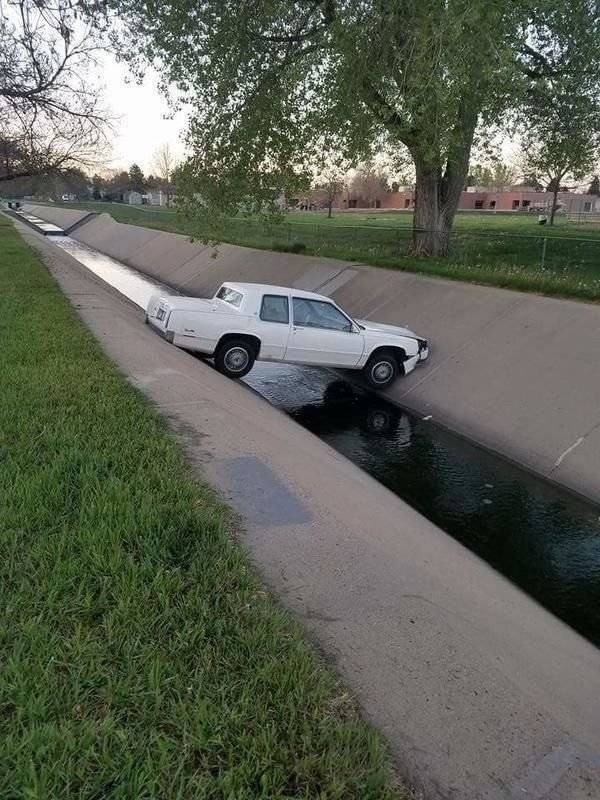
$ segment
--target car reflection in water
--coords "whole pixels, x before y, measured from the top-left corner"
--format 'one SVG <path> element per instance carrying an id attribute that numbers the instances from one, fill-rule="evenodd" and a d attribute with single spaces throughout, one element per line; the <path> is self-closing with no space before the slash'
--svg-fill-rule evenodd
<path id="1" fill-rule="evenodd" d="M 381 401 L 375 396 L 363 393 L 341 379 L 328 384 L 325 388 L 320 401 L 308 403 L 289 411 L 293 419 L 317 435 L 323 437 L 342 432 L 360 431 L 371 436 L 379 436 L 395 439 L 401 448 L 410 445 L 411 425 L 408 416 L 400 410 Z"/>

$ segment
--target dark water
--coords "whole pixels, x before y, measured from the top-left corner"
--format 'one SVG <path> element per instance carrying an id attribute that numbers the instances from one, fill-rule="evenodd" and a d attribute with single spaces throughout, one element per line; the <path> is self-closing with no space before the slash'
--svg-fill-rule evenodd
<path id="1" fill-rule="evenodd" d="M 486 561 L 580 633 L 600 647 L 600 509 L 577 498 L 425 420 L 410 415 L 374 395 L 346 383 L 336 375 L 324 370 L 258 363 L 245 380 L 251 387 L 385 485 L 418 511 Z"/>

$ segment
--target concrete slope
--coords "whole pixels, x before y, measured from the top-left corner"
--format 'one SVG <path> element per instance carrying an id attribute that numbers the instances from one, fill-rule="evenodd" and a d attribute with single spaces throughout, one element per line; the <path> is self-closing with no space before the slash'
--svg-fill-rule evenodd
<path id="1" fill-rule="evenodd" d="M 105 214 L 77 228 L 74 237 L 190 295 L 210 295 L 223 280 L 232 279 L 283 284 L 330 294 L 354 316 L 407 325 L 432 340 L 431 360 L 392 388 L 388 396 L 423 416 L 430 414 L 450 428 L 598 502 L 600 497 L 600 306 L 432 278 L 327 259 L 221 245 L 217 252 L 184 236 L 120 224 Z M 43 217 L 46 208 L 37 206 L 34 212 Z"/>
<path id="2" fill-rule="evenodd" d="M 201 475 L 216 484 L 243 517 L 245 542 L 268 583 L 305 626 L 361 701 L 367 717 L 387 735 L 400 768 L 429 798 L 453 800 L 579 800 L 597 798 L 600 781 L 600 652 L 558 621 L 494 571 L 347 460 L 247 389 L 220 376 L 209 366 L 165 343 L 142 324 L 142 313 L 57 248 L 30 231 L 25 236 L 39 248 L 61 286 L 111 358 L 169 420 Z"/>
<path id="3" fill-rule="evenodd" d="M 70 229 L 79 224 L 86 218 L 93 218 L 94 215 L 89 211 L 66 208 L 60 206 L 44 205 L 37 205 L 26 203 L 23 207 L 28 211 L 43 219 L 56 225 L 68 232 Z"/>
<path id="4" fill-rule="evenodd" d="M 365 268 L 333 296 L 352 313 L 385 322 L 405 323 L 428 336 L 432 342 L 432 358 L 428 364 L 394 385 L 389 394 L 394 400 L 424 415 L 432 414 L 437 421 L 593 499 L 600 500 L 600 306 L 394 272 Z"/>

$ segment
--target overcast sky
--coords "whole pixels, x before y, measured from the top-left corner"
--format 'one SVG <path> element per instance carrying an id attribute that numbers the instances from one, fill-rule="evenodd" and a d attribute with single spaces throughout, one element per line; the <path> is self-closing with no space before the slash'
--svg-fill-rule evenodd
<path id="1" fill-rule="evenodd" d="M 112 169 L 127 168 L 134 162 L 138 164 L 146 174 L 153 172 L 153 154 L 159 146 L 166 142 L 170 144 L 178 157 L 182 156 L 182 149 L 179 139 L 185 125 L 185 116 L 181 113 L 173 119 L 167 119 L 168 113 L 167 103 L 157 89 L 157 73 L 148 67 L 145 80 L 141 86 L 127 80 L 129 73 L 127 66 L 117 62 L 112 55 L 108 54 L 103 57 L 102 80 L 106 88 L 106 101 L 112 112 L 119 118 L 115 125 L 115 135 L 113 142 L 112 160 L 106 165 Z"/>

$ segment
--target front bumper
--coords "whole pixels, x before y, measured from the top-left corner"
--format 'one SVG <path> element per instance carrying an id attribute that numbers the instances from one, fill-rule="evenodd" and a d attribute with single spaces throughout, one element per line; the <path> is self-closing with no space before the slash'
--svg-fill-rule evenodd
<path id="1" fill-rule="evenodd" d="M 429 350 L 428 343 L 423 340 L 419 340 L 419 349 L 417 354 L 406 359 L 402 364 L 404 373 L 405 376 L 414 370 L 418 363 L 427 359 L 429 355 Z"/>

